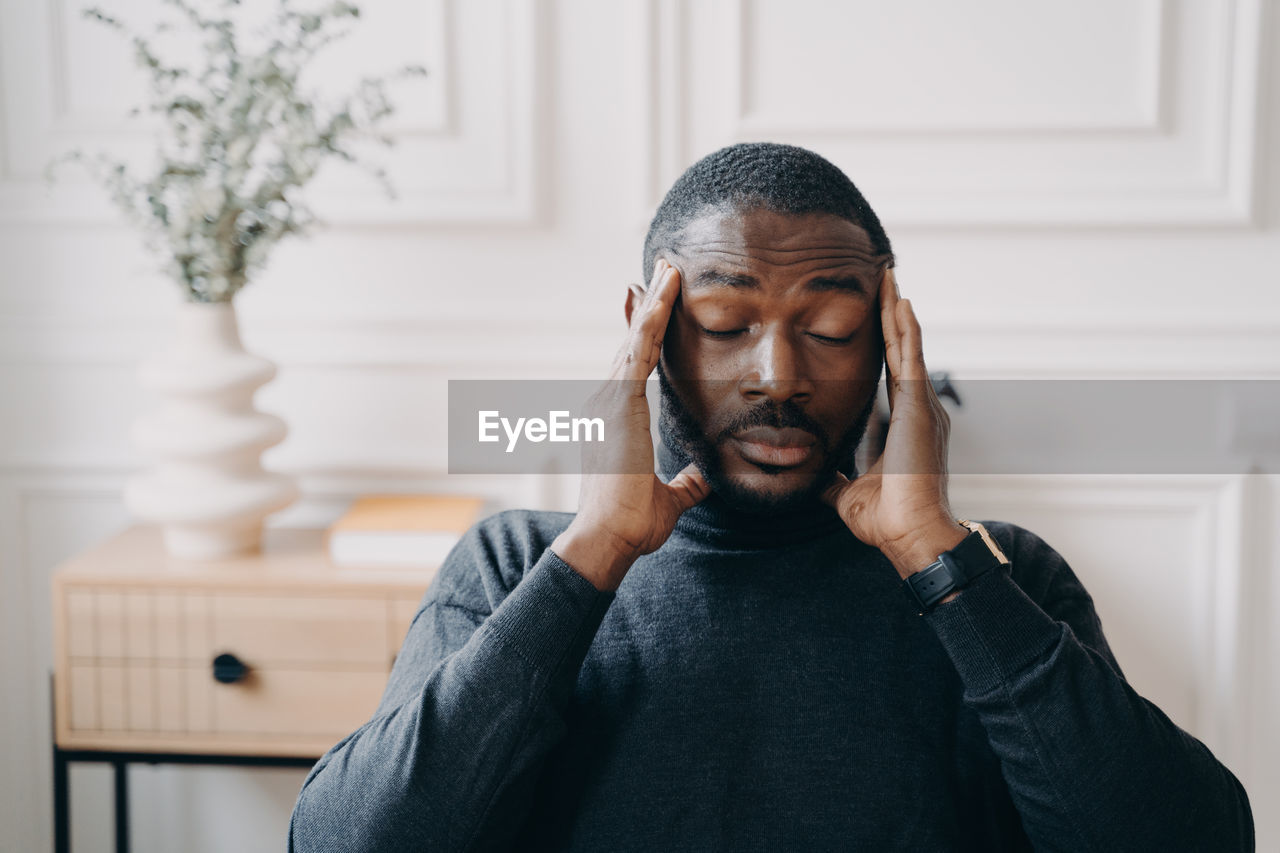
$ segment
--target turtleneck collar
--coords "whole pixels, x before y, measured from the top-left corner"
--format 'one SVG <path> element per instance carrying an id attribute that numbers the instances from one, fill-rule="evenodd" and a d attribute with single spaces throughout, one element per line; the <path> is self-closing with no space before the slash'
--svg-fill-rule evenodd
<path id="1" fill-rule="evenodd" d="M 808 505 L 791 510 L 768 513 L 750 513 L 733 508 L 714 490 L 706 499 L 685 512 L 676 523 L 676 532 L 696 541 L 731 548 L 757 549 L 799 544 L 848 529 L 833 508 L 815 499 Z M 665 483 L 690 463 L 688 457 L 675 447 L 665 431 L 661 429 L 662 439 L 657 448 L 659 475 Z"/>

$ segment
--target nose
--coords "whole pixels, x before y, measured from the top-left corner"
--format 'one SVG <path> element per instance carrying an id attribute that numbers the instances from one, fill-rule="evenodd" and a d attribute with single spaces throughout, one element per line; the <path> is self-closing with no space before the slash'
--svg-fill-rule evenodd
<path id="1" fill-rule="evenodd" d="M 739 390 L 744 399 L 751 403 L 758 403 L 766 397 L 778 403 L 790 400 L 799 403 L 805 403 L 811 398 L 813 391 L 813 380 L 806 376 L 803 361 L 796 342 L 786 330 L 770 329 L 760 334 L 753 347 L 748 351 L 746 368 L 739 382 Z"/>

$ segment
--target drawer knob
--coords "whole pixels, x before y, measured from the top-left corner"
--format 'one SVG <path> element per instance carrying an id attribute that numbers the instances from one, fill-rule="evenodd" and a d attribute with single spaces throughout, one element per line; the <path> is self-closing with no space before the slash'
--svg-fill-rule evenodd
<path id="1" fill-rule="evenodd" d="M 212 661 L 213 675 L 214 679 L 220 683 L 229 684 L 237 682 L 245 678 L 250 668 L 234 655 L 229 653 L 224 653 L 216 656 Z"/>

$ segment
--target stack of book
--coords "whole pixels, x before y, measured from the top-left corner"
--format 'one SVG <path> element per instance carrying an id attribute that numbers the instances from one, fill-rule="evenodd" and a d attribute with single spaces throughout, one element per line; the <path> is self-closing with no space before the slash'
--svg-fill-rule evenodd
<path id="1" fill-rule="evenodd" d="M 481 516 L 485 500 L 474 496 L 411 494 L 361 495 L 326 532 L 327 549 L 332 563 L 339 566 L 437 568 L 459 539 Z"/>

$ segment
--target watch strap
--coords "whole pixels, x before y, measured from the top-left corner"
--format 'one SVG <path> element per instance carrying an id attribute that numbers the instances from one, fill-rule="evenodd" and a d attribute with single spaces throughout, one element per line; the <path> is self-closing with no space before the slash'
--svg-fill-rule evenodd
<path id="1" fill-rule="evenodd" d="M 981 525 L 973 523 L 963 523 L 971 531 L 957 546 L 939 555 L 937 560 L 923 569 L 908 576 L 903 583 L 903 589 L 922 614 L 931 610 L 951 592 L 966 586 L 978 577 L 995 568 L 1008 562 L 998 547 L 988 542 L 989 536 Z"/>

